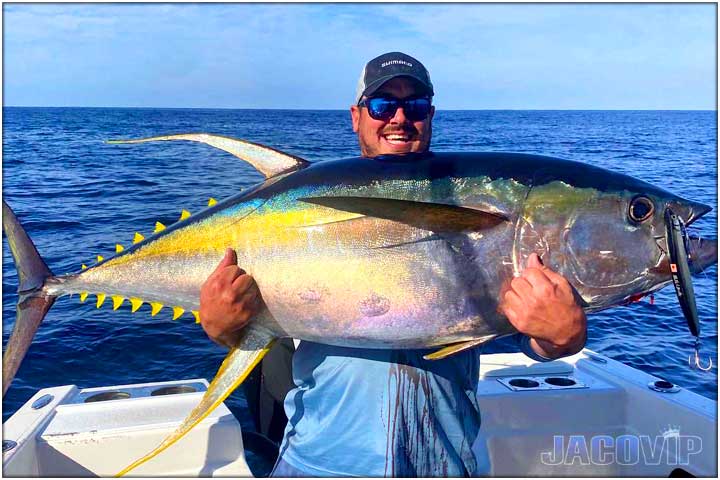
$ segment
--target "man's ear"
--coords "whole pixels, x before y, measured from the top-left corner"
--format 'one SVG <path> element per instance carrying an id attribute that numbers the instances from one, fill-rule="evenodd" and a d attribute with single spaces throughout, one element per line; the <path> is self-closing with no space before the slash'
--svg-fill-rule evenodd
<path id="1" fill-rule="evenodd" d="M 350 110 L 352 122 L 353 131 L 357 133 L 359 129 L 360 113 L 360 109 L 361 108 L 356 105 L 351 105 Z"/>

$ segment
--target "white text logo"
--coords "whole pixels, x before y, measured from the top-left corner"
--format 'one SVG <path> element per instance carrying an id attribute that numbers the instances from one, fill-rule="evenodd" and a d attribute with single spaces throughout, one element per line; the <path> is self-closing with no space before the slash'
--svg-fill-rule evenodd
<path id="1" fill-rule="evenodd" d="M 691 456 L 698 454 L 702 451 L 702 438 L 694 435 L 681 435 L 678 427 L 670 427 L 659 435 L 652 437 L 648 435 L 622 435 L 618 436 L 598 435 L 587 438 L 585 435 L 553 436 L 553 450 L 540 453 L 542 464 L 551 465 L 608 465 L 612 464 L 629 465 L 635 465 L 641 463 L 647 465 L 657 465 L 661 463 L 669 465 L 689 465 Z"/>
<path id="2" fill-rule="evenodd" d="M 389 66 L 394 64 L 405 65 L 411 68 L 413 67 L 413 64 L 404 60 L 389 60 L 391 61 L 383 62 L 381 65 L 382 68 Z"/>

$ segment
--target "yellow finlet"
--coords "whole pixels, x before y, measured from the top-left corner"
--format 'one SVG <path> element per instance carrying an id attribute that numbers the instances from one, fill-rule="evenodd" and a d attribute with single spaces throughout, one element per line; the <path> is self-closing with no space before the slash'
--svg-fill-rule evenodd
<path id="1" fill-rule="evenodd" d="M 150 303 L 151 307 L 151 316 L 155 316 L 163 307 L 164 305 L 160 303 L 154 302 L 152 302 Z"/>
<path id="2" fill-rule="evenodd" d="M 158 221 L 156 221 L 155 226 L 154 232 L 152 233 L 157 233 L 164 230 L 166 227 L 165 225 Z"/>
<path id="3" fill-rule="evenodd" d="M 104 293 L 97 293 L 97 300 L 96 307 L 99 308 L 104 302 L 106 298 L 106 294 Z"/>
<path id="4" fill-rule="evenodd" d="M 183 308 L 179 306 L 175 306 L 177 307 L 173 307 L 173 316 L 172 320 L 176 320 L 181 316 L 182 316 L 185 311 L 184 308 Z"/>
<path id="5" fill-rule="evenodd" d="M 97 263 L 99 263 L 103 261 L 104 259 L 104 257 L 100 255 L 97 255 Z"/>
<path id="6" fill-rule="evenodd" d="M 209 206 L 207 207 L 215 206 L 213 205 L 217 204 L 217 200 L 211 197 L 210 197 L 207 204 Z"/>
<path id="7" fill-rule="evenodd" d="M 192 313 L 194 315 L 195 319 L 195 323 L 200 323 L 200 319 L 199 312 L 193 310 Z"/>
<path id="8" fill-rule="evenodd" d="M 482 344 L 498 336 L 495 333 L 490 335 L 483 336 L 472 340 L 461 342 L 449 345 L 431 354 L 424 355 L 423 358 L 427 360 L 439 360 L 462 351 Z"/>
<path id="9" fill-rule="evenodd" d="M 145 237 L 138 232 L 135 232 L 133 239 L 133 244 L 139 243 L 139 242 L 143 241 Z"/>
<path id="10" fill-rule="evenodd" d="M 111 297 L 113 301 L 113 310 L 117 310 L 122 304 L 124 300 L 124 297 L 117 295 L 115 295 Z"/>
<path id="11" fill-rule="evenodd" d="M 140 307 L 143 303 L 143 300 L 138 298 L 130 298 L 131 306 L 131 310 L 132 312 L 136 312 Z"/>
<path id="12" fill-rule="evenodd" d="M 81 264 L 81 270 L 87 269 L 88 268 L 86 264 Z"/>
<path id="13" fill-rule="evenodd" d="M 123 245 L 117 244 L 115 246 L 115 252 L 118 253 L 122 252 L 124 249 Z"/>
<path id="14" fill-rule="evenodd" d="M 79 295 L 80 302 L 83 303 L 85 302 L 88 296 L 88 292 L 81 292 Z"/>
<path id="15" fill-rule="evenodd" d="M 179 221 L 185 220 L 191 216 L 191 213 L 188 211 L 184 209 L 183 209 L 180 216 Z"/>

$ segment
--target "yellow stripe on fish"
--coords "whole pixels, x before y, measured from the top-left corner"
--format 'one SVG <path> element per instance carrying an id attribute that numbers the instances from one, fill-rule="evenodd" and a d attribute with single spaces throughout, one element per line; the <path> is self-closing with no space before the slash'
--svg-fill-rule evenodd
<path id="1" fill-rule="evenodd" d="M 245 245 L 257 243 L 263 239 L 272 239 L 274 245 L 291 244 L 303 240 L 307 234 L 298 227 L 315 226 L 363 217 L 359 214 L 345 212 L 315 205 L 304 206 L 287 211 L 265 210 L 245 216 L 248 209 L 240 209 L 235 215 L 216 215 L 160 237 L 135 251 L 109 260 L 103 266 L 105 270 L 128 263 L 151 258 L 187 254 L 222 254 L 229 245 L 242 250 Z"/>

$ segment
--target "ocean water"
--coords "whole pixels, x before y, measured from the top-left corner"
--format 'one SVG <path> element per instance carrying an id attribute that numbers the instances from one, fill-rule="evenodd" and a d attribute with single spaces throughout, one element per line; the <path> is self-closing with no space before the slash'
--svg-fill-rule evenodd
<path id="1" fill-rule="evenodd" d="M 173 224 L 182 208 L 195 212 L 205 207 L 208 197 L 224 198 L 261 181 L 262 177 L 249 166 L 219 150 L 188 142 L 163 142 L 141 145 L 107 145 L 103 140 L 188 132 L 209 132 L 259 142 L 315 162 L 358 155 L 358 146 L 346 111 L 215 110 L 192 109 L 3 108 L 3 197 L 14 209 L 51 269 L 58 274 L 78 269 L 81 263 L 91 264 L 97 254 L 112 255 L 115 243 L 130 244 L 135 231 L 150 233 L 156 220 Z M 649 111 L 438 111 L 435 117 L 433 151 L 507 151 L 543 154 L 590 163 L 629 174 L 712 206 L 715 210 L 693 225 L 691 232 L 717 239 L 717 129 L 715 112 Z M 93 297 L 84 305 L 75 297 L 59 299 L 42 325 L 15 380 L 3 400 L 4 421 L 40 388 L 68 383 L 86 387 L 213 376 L 226 351 L 209 340 L 190 315 L 173 322 L 169 308 L 151 318 L 147 304 L 133 315 L 126 304 L 114 313 L 108 303 L 95 310 Z M 717 366 L 707 373 L 689 369 L 687 362 L 693 343 L 671 286 L 656 294 L 654 304 L 645 301 L 590 316 L 588 347 L 634 367 L 684 386 L 706 397 L 717 399 Z M 717 267 L 712 267 L 695 278 L 695 288 L 702 325 L 702 355 L 717 364 Z M 6 343 L 14 322 L 17 278 L 7 243 L 3 241 L 3 347 Z M 227 401 L 245 428 L 252 428 L 239 390 Z"/>

